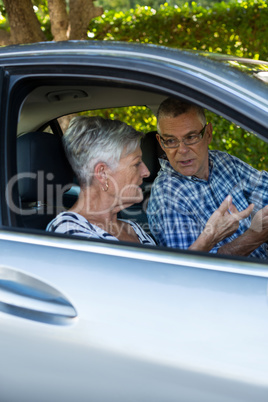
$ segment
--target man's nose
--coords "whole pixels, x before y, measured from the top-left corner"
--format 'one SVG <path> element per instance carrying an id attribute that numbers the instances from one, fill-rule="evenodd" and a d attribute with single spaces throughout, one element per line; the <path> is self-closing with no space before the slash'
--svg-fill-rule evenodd
<path id="1" fill-rule="evenodd" d="M 189 148 L 187 145 L 185 145 L 182 141 L 179 143 L 179 147 L 178 145 L 177 150 L 178 152 L 183 154 L 188 152 Z"/>

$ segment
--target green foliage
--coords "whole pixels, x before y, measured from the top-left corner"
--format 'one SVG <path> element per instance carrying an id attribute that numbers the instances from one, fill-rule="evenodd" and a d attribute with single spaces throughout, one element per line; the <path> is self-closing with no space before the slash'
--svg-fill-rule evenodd
<path id="1" fill-rule="evenodd" d="M 211 146 L 210 144 L 210 149 L 216 149 L 227 152 L 239 158 L 259 170 L 268 170 L 268 144 L 260 139 L 254 134 L 250 133 L 233 123 L 231 123 L 225 119 L 208 111 L 206 113 L 207 121 L 212 123 L 213 127 L 213 138 Z"/>
<path id="2" fill-rule="evenodd" d="M 148 108 L 144 106 L 138 106 L 136 107 L 130 107 L 116 108 L 101 110 L 95 110 L 91 112 L 87 112 L 83 114 L 94 116 L 100 116 L 104 118 L 108 118 L 121 120 L 128 124 L 133 126 L 137 130 L 145 133 L 156 130 L 156 118 Z"/>
<path id="3" fill-rule="evenodd" d="M 9 31 L 9 26 L 7 18 L 7 14 L 2 0 L 0 0 L 0 29 L 2 29 L 8 31 Z"/>
<path id="4" fill-rule="evenodd" d="M 94 5 L 103 6 L 105 12 L 103 16 L 92 20 L 89 26 L 89 38 L 101 40 L 110 40 L 157 44 L 175 48 L 190 49 L 227 54 L 256 59 L 268 60 L 268 5 L 267 0 L 231 0 L 227 1 L 207 0 L 186 1 L 182 0 L 131 0 L 97 0 Z M 268 169 L 268 145 L 253 135 L 220 117 L 208 112 L 208 121 L 213 122 L 214 136 L 212 148 L 226 151 L 237 156 L 258 169 Z M 107 110 L 93 112 L 105 117 L 116 118 L 134 126 L 138 130 L 146 132 L 156 130 L 156 118 L 144 107 L 128 108 Z M 33 5 L 44 32 L 48 40 L 52 40 L 47 4 L 47 0 L 32 0 Z M 9 29 L 4 6 L 2 0 L 0 0 L 0 29 Z"/>
<path id="5" fill-rule="evenodd" d="M 117 12 L 113 10 L 106 12 L 102 18 L 97 18 L 91 22 L 89 29 L 94 39 L 158 44 L 176 48 L 190 49 L 229 54 L 236 56 L 268 60 L 268 24 L 268 8 L 266 0 L 239 0 L 227 2 L 214 2 L 212 7 L 208 8 L 200 6 L 198 2 L 185 2 L 179 7 L 171 7 L 166 3 L 160 6 L 157 10 L 151 7 L 143 7 L 139 6 L 124 13 L 121 11 Z M 258 169 L 268 170 L 268 145 L 253 135 L 221 117 L 208 112 L 208 121 L 212 122 L 214 130 L 214 138 L 211 148 L 226 151 L 240 158 Z M 156 122 L 149 112 L 141 108 L 132 108 L 127 111 L 112 111 L 111 117 L 121 119 L 134 126 L 139 130 L 147 132 L 156 129 Z M 110 115 L 106 113 L 106 118 Z"/>
<path id="6" fill-rule="evenodd" d="M 96 0 L 95 5 L 103 7 L 103 9 L 107 11 L 112 10 L 119 12 L 119 11 L 126 12 L 132 8 L 136 8 L 136 6 L 144 6 L 151 7 L 157 10 L 162 5 L 165 3 L 172 7 L 182 7 L 187 2 L 191 8 L 193 1 L 191 0 L 150 0 Z M 206 7 L 211 7 L 215 3 L 223 1 L 221 0 L 197 0 L 194 2 L 201 6 Z M 225 4 L 231 1 L 233 0 L 225 0 Z"/>
<path id="7" fill-rule="evenodd" d="M 51 24 L 48 9 L 47 0 L 32 0 L 35 12 L 40 23 L 41 24 L 41 28 L 45 35 L 48 41 L 49 40 L 53 40 L 53 37 L 51 31 Z"/>
<path id="8" fill-rule="evenodd" d="M 247 163 L 259 170 L 268 170 L 268 144 L 261 140 L 253 134 L 249 133 L 240 127 L 209 111 L 206 111 L 207 122 L 211 122 L 213 127 L 213 140 L 210 149 L 216 149 L 227 152 L 243 160 Z M 83 114 L 94 116 L 100 116 L 104 118 L 118 119 L 136 128 L 136 130 L 141 131 L 145 133 L 156 130 L 156 118 L 148 108 L 140 106 L 138 107 L 132 107 L 116 108 L 101 110 L 103 109 L 82 113 Z"/>
<path id="9" fill-rule="evenodd" d="M 172 47 L 222 53 L 264 60 L 268 60 L 268 41 L 263 39 L 268 37 L 268 8 L 266 0 L 236 0 L 238 1 L 214 3 L 211 8 L 203 7 L 192 1 L 191 6 L 186 2 L 180 7 L 172 7 L 165 3 L 157 9 L 138 6 L 125 12 L 112 10 L 105 13 L 102 17 L 92 20 L 89 29 L 94 39 L 160 44 Z"/>

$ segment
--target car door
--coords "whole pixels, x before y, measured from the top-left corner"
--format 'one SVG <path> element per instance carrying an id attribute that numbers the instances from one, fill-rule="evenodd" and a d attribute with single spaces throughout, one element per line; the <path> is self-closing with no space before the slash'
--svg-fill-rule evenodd
<path id="1" fill-rule="evenodd" d="M 2 91 L 1 164 L 0 296 L 0 319 L 1 327 L 0 352 L 2 364 L 0 369 L 1 397 L 4 401 L 72 401 L 76 398 L 80 401 L 206 401 L 266 400 L 268 387 L 267 376 L 268 365 L 267 280 L 267 264 L 242 258 L 223 257 L 185 251 L 112 242 L 71 238 L 16 226 L 16 214 L 10 212 L 10 199 L 16 196 L 16 188 L 9 192 L 8 184 L 16 173 L 15 154 L 15 135 L 22 98 L 34 81 L 45 75 L 47 79 L 72 78 L 86 74 L 87 63 L 92 63 L 92 55 L 83 58 L 84 69 L 81 68 L 81 61 L 69 56 L 61 61 L 49 60 L 46 54 L 37 59 L 24 57 L 6 68 L 4 85 L 5 98 Z M 131 78 L 119 56 L 118 61 L 120 69 L 115 69 L 115 60 L 96 60 L 100 68 L 94 72 L 98 80 L 101 67 L 103 83 L 111 76 L 128 86 Z M 134 74 L 132 79 L 150 87 L 157 76 L 152 74 L 150 83 L 145 84 L 148 77 L 148 59 L 145 64 L 140 63 L 138 76 Z M 171 93 L 171 81 L 162 79 L 156 83 L 167 93 Z M 171 67 L 165 66 L 165 74 L 177 76 Z M 255 121 L 248 117 L 248 124 L 256 125 Z M 174 83 L 172 94 L 177 89 Z"/>
<path id="2" fill-rule="evenodd" d="M 242 262 L 232 263 L 202 256 L 180 254 L 175 256 L 168 255 L 166 251 L 138 250 L 129 246 L 94 243 L 89 245 L 87 241 L 6 232 L 1 234 L 1 355 L 4 366 L 1 370 L 1 394 L 8 400 L 73 400 L 78 393 L 80 400 L 176 400 L 180 397 L 184 400 L 217 400 L 217 395 L 221 393 L 223 400 L 232 400 L 236 394 L 244 400 L 252 400 L 252 392 L 260 400 L 265 400 L 267 391 L 267 365 L 266 354 L 268 329 L 266 317 L 267 311 L 267 267 Z M 10 386 L 15 377 L 16 387 Z"/>

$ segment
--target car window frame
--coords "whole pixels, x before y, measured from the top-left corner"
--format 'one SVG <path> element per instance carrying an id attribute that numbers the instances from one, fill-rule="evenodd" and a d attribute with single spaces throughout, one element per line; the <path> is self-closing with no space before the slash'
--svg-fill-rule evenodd
<path id="1" fill-rule="evenodd" d="M 33 69 L 28 66 L 22 67 L 11 68 L 8 75 L 9 77 L 7 89 L 8 96 L 7 103 L 6 119 L 5 124 L 7 128 L 1 141 L 5 149 L 11 149 L 10 153 L 5 162 L 5 167 L 4 171 L 6 175 L 4 181 L 5 185 L 11 176 L 16 173 L 16 160 L 14 152 L 16 141 L 16 130 L 18 118 L 14 119 L 14 110 L 18 117 L 22 102 L 25 97 L 32 89 L 38 85 L 60 78 L 64 80 L 72 78 L 79 81 L 96 79 L 96 75 L 98 80 L 103 84 L 120 86 L 125 85 L 137 88 L 146 88 L 159 93 L 159 87 L 161 87 L 161 93 L 166 96 L 178 95 L 179 89 L 183 94 L 186 100 L 196 94 L 196 103 L 211 110 L 211 103 L 215 101 L 211 93 L 200 100 L 202 92 L 189 86 L 187 95 L 185 95 L 185 85 L 181 83 L 174 85 L 169 78 L 162 78 L 161 82 L 153 82 L 149 85 L 147 81 L 148 73 L 141 74 L 139 71 L 132 80 L 127 76 L 132 74 L 125 71 L 119 74 L 121 70 L 117 68 L 114 69 L 114 74 L 107 77 L 107 74 L 102 75 L 98 74 L 94 75 L 91 70 L 85 74 L 85 66 L 82 66 L 84 73 L 80 78 L 81 66 L 76 68 L 78 69 L 70 75 L 70 67 L 65 65 L 67 71 L 62 72 L 62 66 L 58 66 L 56 70 L 52 64 L 45 68 L 46 74 L 44 78 L 44 66 L 39 66 L 33 75 Z M 26 228 L 18 228 L 14 218 L 7 208 L 1 208 L 2 228 L 3 230 L 19 232 L 32 233 L 40 233 L 39 231 L 31 230 L 23 230 Z M 236 113 L 236 121 L 243 127 L 254 131 L 260 126 L 262 131 L 266 128 L 259 123 L 257 124 L 249 118 L 244 120 L 244 114 L 240 114 L 240 118 L 244 121 L 239 120 Z M 231 119 L 234 112 L 229 105 L 227 105 L 219 100 L 216 112 Z M 160 250 L 170 253 L 179 254 L 192 253 L 187 250 L 177 250 L 166 248 Z M 236 260 L 240 261 L 242 257 L 231 256 L 231 260 Z M 137 81 L 142 74 L 143 81 Z M 15 188 L 15 197 L 18 197 L 18 193 Z M 220 256 L 216 256 L 216 258 L 227 258 Z M 30 83 L 26 89 L 24 85 Z M 19 91 L 20 96 L 18 96 L 16 91 Z M 147 246 L 137 245 L 142 248 Z M 61 75 L 57 71 L 57 69 L 61 71 Z M 200 252 L 192 252 L 194 253 L 201 254 Z M 111 67 L 108 72 L 111 73 Z M 214 111 L 216 107 L 214 102 Z M 1 195 L 3 204 L 3 195 Z M 46 233 L 45 236 L 51 236 Z M 221 109 L 218 105 L 222 105 Z M 165 82 L 165 87 L 162 83 Z M 206 255 L 212 256 L 206 253 Z"/>

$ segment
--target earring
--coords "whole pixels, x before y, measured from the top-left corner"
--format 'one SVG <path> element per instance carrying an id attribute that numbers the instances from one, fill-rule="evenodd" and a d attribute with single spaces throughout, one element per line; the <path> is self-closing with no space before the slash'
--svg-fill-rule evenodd
<path id="1" fill-rule="evenodd" d="M 108 186 L 108 181 L 106 181 L 105 188 L 102 187 L 102 190 L 106 192 L 107 190 L 108 192 L 109 184 Z"/>

